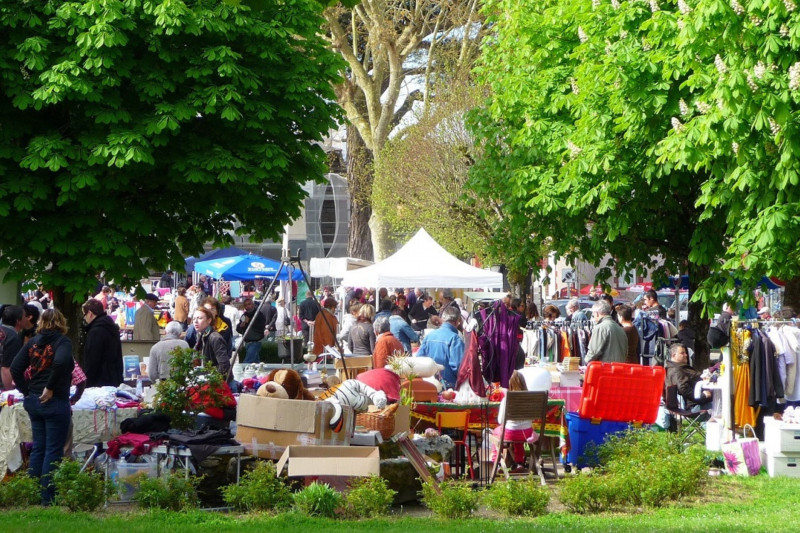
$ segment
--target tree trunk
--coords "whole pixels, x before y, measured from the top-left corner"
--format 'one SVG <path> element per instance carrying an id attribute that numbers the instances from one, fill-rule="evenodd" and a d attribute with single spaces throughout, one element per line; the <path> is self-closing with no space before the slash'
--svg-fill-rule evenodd
<path id="1" fill-rule="evenodd" d="M 369 227 L 371 231 L 372 239 L 372 247 L 374 254 L 375 261 L 380 261 L 384 259 L 394 252 L 394 243 L 391 237 L 391 231 L 389 226 L 377 211 L 373 209 L 369 222 Z"/>
<path id="2" fill-rule="evenodd" d="M 703 302 L 694 302 L 690 300 L 688 304 L 688 320 L 692 329 L 695 333 L 694 353 L 694 368 L 699 369 L 703 369 L 708 368 L 710 360 L 710 350 L 707 341 L 707 336 L 709 324 L 708 318 L 702 316 Z M 706 267 L 701 267 L 689 263 L 689 294 L 690 298 L 694 295 L 700 283 L 708 277 L 710 270 Z"/>
<path id="3" fill-rule="evenodd" d="M 83 365 L 83 345 L 85 341 L 85 333 L 82 327 L 83 317 L 81 310 L 82 304 L 76 303 L 73 294 L 66 292 L 62 287 L 53 287 L 53 304 L 65 316 L 69 330 L 66 336 L 71 340 L 73 347 L 73 357 L 79 364 Z"/>
<path id="4" fill-rule="evenodd" d="M 783 300 L 783 306 L 791 307 L 796 314 L 800 309 L 800 276 L 787 281 L 785 286 Z"/>
<path id="5" fill-rule="evenodd" d="M 373 179 L 373 154 L 366 146 L 357 129 L 351 125 L 347 129 L 347 175 L 350 209 L 350 222 L 348 244 L 348 256 L 369 260 L 373 260 L 374 256 L 369 223 L 372 213 L 371 202 Z"/>

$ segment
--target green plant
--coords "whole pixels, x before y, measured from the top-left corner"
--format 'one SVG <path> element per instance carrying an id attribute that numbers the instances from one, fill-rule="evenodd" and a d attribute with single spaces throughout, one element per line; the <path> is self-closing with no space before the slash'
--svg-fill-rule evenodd
<path id="1" fill-rule="evenodd" d="M 289 507 L 292 497 L 290 490 L 281 479 L 277 477 L 274 464 L 269 461 L 258 461 L 254 469 L 244 474 L 239 484 L 226 486 L 222 489 L 225 502 L 238 510 L 250 512 L 254 511 L 277 510 Z"/>
<path id="2" fill-rule="evenodd" d="M 425 481 L 422 485 L 422 501 L 433 513 L 440 517 L 450 519 L 467 518 L 478 508 L 479 495 L 471 489 L 469 485 L 452 481 L 446 481 L 440 484 L 438 493 L 431 481 Z"/>
<path id="3" fill-rule="evenodd" d="M 134 499 L 141 508 L 157 508 L 175 511 L 184 511 L 197 507 L 199 503 L 197 492 L 197 486 L 201 478 L 197 477 L 187 478 L 183 475 L 168 473 L 164 477 L 158 478 L 145 477 L 140 480 Z"/>
<path id="4" fill-rule="evenodd" d="M 550 498 L 550 491 L 539 484 L 539 480 L 530 475 L 527 479 L 519 481 L 498 482 L 491 485 L 483 496 L 483 501 L 488 508 L 509 516 L 526 516 L 533 517 L 545 514 Z"/>
<path id="5" fill-rule="evenodd" d="M 297 510 L 309 516 L 319 516 L 331 518 L 335 517 L 338 509 L 342 506 L 343 498 L 341 494 L 327 484 L 316 482 L 315 482 L 294 495 L 294 503 Z"/>
<path id="6" fill-rule="evenodd" d="M 347 517 L 356 518 L 368 518 L 386 515 L 390 510 L 394 497 L 398 493 L 389 488 L 387 480 L 376 475 L 363 478 L 358 478 L 350 484 L 350 490 L 345 497 L 345 509 Z"/>
<path id="7" fill-rule="evenodd" d="M 105 480 L 101 473 L 92 471 L 80 472 L 81 466 L 78 462 L 70 460 L 63 460 L 52 474 L 55 491 L 55 501 L 57 505 L 64 506 L 73 511 L 94 511 L 103 504 L 113 485 Z"/>
<path id="8" fill-rule="evenodd" d="M 227 407 L 227 400 L 220 392 L 226 379 L 207 361 L 200 365 L 203 356 L 196 351 L 186 348 L 176 348 L 170 352 L 172 356 L 170 377 L 162 380 L 156 385 L 156 396 L 153 402 L 156 410 L 170 416 L 172 428 L 185 429 L 193 426 L 193 412 L 211 407 Z"/>
<path id="9" fill-rule="evenodd" d="M 581 514 L 601 512 L 610 509 L 616 501 L 614 479 L 595 474 L 581 474 L 565 479 L 562 485 L 560 495 L 560 501 L 572 512 Z"/>
<path id="10" fill-rule="evenodd" d="M 26 507 L 31 505 L 35 505 L 41 502 L 41 486 L 38 480 L 30 477 L 25 474 L 18 474 L 0 485 L 0 507 L 4 508 L 15 507 Z"/>

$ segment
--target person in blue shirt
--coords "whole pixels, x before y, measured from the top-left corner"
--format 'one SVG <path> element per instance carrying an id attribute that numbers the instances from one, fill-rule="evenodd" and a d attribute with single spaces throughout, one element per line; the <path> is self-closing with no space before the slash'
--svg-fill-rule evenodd
<path id="1" fill-rule="evenodd" d="M 412 353 L 411 346 L 411 342 L 419 342 L 419 334 L 403 319 L 403 309 L 399 307 L 395 307 L 389 320 L 390 330 L 393 336 L 401 342 L 406 353 Z"/>
<path id="2" fill-rule="evenodd" d="M 454 388 L 456 383 L 458 370 L 462 360 L 465 349 L 465 345 L 458 332 L 463 320 L 459 309 L 455 306 L 449 306 L 442 311 L 441 316 L 443 323 L 439 328 L 425 336 L 417 355 L 431 358 L 437 363 L 444 366 L 442 373 L 442 378 L 445 388 Z"/>

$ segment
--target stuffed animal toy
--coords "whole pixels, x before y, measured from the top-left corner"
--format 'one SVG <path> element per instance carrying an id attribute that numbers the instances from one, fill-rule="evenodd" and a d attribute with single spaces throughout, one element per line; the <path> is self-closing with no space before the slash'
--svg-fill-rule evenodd
<path id="1" fill-rule="evenodd" d="M 355 412 L 366 412 L 370 405 L 374 405 L 380 409 L 386 407 L 387 401 L 386 394 L 382 391 L 378 391 L 353 378 L 331 387 L 320 395 L 318 399 L 321 401 L 327 401 L 333 404 L 335 408 L 335 412 L 330 421 L 330 427 L 335 432 L 339 432 L 343 426 L 342 405 L 351 406 Z"/>
<path id="2" fill-rule="evenodd" d="M 257 392 L 258 396 L 275 398 L 278 399 L 289 399 L 288 393 L 285 388 L 281 385 L 275 382 L 267 382 L 260 386 Z"/>
<path id="3" fill-rule="evenodd" d="M 297 371 L 290 369 L 277 369 L 270 372 L 265 383 L 259 389 L 258 394 L 265 396 L 275 395 L 274 397 L 280 398 L 306 400 L 315 400 L 315 398 L 303 385 L 302 379 L 300 375 Z M 284 398 L 283 394 L 277 386 L 267 386 L 271 383 L 277 385 L 284 389 L 286 395 Z M 265 392 L 260 391 L 263 387 Z"/>

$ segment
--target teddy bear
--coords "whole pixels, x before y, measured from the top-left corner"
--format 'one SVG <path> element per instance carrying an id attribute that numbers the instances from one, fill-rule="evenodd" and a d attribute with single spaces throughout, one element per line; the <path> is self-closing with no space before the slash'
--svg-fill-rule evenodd
<path id="1" fill-rule="evenodd" d="M 315 397 L 304 387 L 301 376 L 297 371 L 290 369 L 277 369 L 270 372 L 265 383 L 257 390 L 257 395 L 265 397 L 271 397 L 281 399 L 315 400 Z"/>

